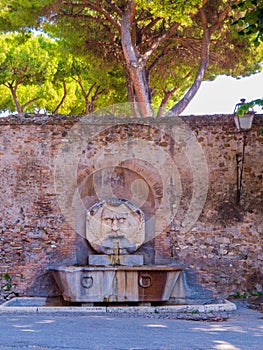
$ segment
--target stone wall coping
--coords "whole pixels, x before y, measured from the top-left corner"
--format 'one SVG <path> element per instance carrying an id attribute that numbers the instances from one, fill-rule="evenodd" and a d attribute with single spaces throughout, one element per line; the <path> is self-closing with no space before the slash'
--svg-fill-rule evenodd
<path id="1" fill-rule="evenodd" d="M 0 125 L 66 125 L 73 125 L 85 117 L 85 122 L 92 125 L 112 125 L 112 123 L 122 124 L 125 123 L 137 123 L 153 125 L 157 125 L 164 124 L 173 126 L 176 120 L 181 120 L 192 126 L 202 126 L 223 125 L 234 126 L 233 114 L 198 115 L 181 116 L 177 117 L 149 118 L 143 118 L 117 117 L 112 115 L 98 116 L 63 115 L 26 114 L 18 114 L 14 115 L 10 115 L 5 117 L 0 117 Z M 254 119 L 253 124 L 258 125 L 263 125 L 263 114 L 256 114 Z"/>

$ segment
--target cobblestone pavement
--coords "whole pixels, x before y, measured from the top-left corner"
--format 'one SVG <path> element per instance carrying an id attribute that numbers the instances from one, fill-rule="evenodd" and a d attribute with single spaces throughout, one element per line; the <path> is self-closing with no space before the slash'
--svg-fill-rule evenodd
<path id="1" fill-rule="evenodd" d="M 35 314 L 8 313 L 0 315 L 0 350 L 33 349 L 47 350 L 52 349 L 70 349 L 74 350 L 85 349 L 112 349 L 123 350 L 127 349 L 142 350 L 168 349 L 185 350 L 209 350 L 213 349 L 222 350 L 263 350 L 263 314 L 241 305 L 236 312 L 231 314 L 227 320 L 218 317 L 218 322 L 212 321 L 199 321 L 180 319 L 171 314 L 147 314 L 143 315 L 123 314 L 95 314 L 69 313 Z"/>

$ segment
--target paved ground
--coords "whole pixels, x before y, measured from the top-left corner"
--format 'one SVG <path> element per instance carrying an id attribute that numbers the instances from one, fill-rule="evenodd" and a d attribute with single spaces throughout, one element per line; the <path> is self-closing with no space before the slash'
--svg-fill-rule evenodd
<path id="1" fill-rule="evenodd" d="M 227 321 L 213 322 L 194 321 L 173 319 L 173 315 L 147 315 L 143 316 L 98 314 L 56 314 L 14 314 L 0 314 L 0 350 L 33 349 L 47 350 L 54 349 L 70 349 L 74 350 L 85 349 L 114 349 L 118 350 L 135 349 L 144 349 L 151 350 L 155 349 L 198 350 L 216 349 L 221 350 L 263 350 L 263 314 L 245 307 L 240 307 Z"/>

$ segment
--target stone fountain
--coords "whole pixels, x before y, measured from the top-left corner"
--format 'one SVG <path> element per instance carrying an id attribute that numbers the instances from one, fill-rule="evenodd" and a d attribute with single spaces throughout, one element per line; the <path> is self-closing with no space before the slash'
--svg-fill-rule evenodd
<path id="1" fill-rule="evenodd" d="M 86 239 L 95 253 L 87 256 L 88 264 L 84 266 L 60 266 L 52 269 L 52 272 L 64 299 L 71 302 L 89 303 L 136 302 L 163 302 L 168 301 L 178 288 L 184 268 L 170 265 L 152 265 L 144 263 L 144 255 L 138 253 L 138 249 L 145 244 L 145 216 L 141 209 L 129 201 L 118 197 L 100 200 L 86 210 Z"/>

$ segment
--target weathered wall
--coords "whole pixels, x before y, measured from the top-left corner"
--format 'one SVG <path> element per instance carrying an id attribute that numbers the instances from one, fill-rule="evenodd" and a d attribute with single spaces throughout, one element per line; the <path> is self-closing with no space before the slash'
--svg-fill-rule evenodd
<path id="1" fill-rule="evenodd" d="M 191 161 L 176 149 L 186 149 L 177 142 L 173 127 L 178 121 L 172 118 L 159 121 L 148 121 L 139 126 L 137 120 L 123 119 L 120 127 L 115 124 L 121 122 L 111 117 L 89 119 L 81 145 L 83 154 L 78 165 L 77 177 L 83 202 L 87 206 L 93 205 L 97 198 L 92 187 L 81 188 L 86 176 L 92 174 L 92 159 L 96 159 L 96 151 L 105 147 L 105 152 L 109 152 L 111 145 L 121 144 L 125 141 L 134 140 L 144 150 L 146 140 L 151 146 L 150 151 L 163 150 L 174 157 L 181 184 L 182 197 L 172 226 L 161 232 L 156 238 L 154 244 L 150 243 L 144 253 L 149 252 L 151 262 L 172 262 L 184 264 L 196 277 L 197 283 L 223 296 L 245 291 L 254 292 L 263 290 L 263 260 L 262 247 L 263 225 L 262 221 L 263 205 L 263 136 L 260 131 L 263 127 L 263 116 L 257 116 L 247 139 L 243 192 L 240 205 L 236 205 L 236 153 L 241 151 L 243 135 L 236 133 L 232 116 L 216 116 L 184 117 L 183 119 L 192 130 L 203 150 L 208 167 L 208 194 L 201 214 L 198 220 L 187 233 L 180 229 L 180 218 L 185 215 L 198 184 L 194 182 L 194 176 L 191 172 Z M 0 140 L 1 180 L 0 184 L 1 202 L 0 233 L 0 274 L 7 272 L 12 276 L 13 291 L 22 295 L 54 295 L 58 293 L 48 270 L 49 266 L 58 264 L 82 262 L 89 250 L 77 235 L 78 245 L 76 249 L 76 236 L 74 225 L 81 231 L 81 224 L 69 222 L 57 197 L 57 180 L 54 181 L 55 169 L 58 165 L 56 158 L 62 147 L 73 140 L 68 140 L 69 130 L 81 119 L 78 117 L 18 116 L 0 119 Z M 159 186 L 162 181 L 160 174 L 163 170 L 146 165 L 146 160 L 141 161 L 142 171 L 137 165 L 133 166 L 126 160 L 122 158 L 122 167 L 130 171 L 126 178 L 137 180 L 144 176 L 153 189 L 145 203 L 144 209 L 150 217 L 158 205 Z M 128 200 L 132 194 L 121 181 L 123 170 L 116 169 L 116 178 L 122 186 L 118 193 L 119 186 L 113 186 L 120 196 L 127 194 Z M 153 156 L 149 153 L 149 163 L 154 164 Z M 66 170 L 65 178 L 72 176 Z M 173 190 L 164 187 L 165 193 Z M 87 139 L 87 129 L 91 137 Z M 133 158 L 127 154 L 127 159 Z"/>

